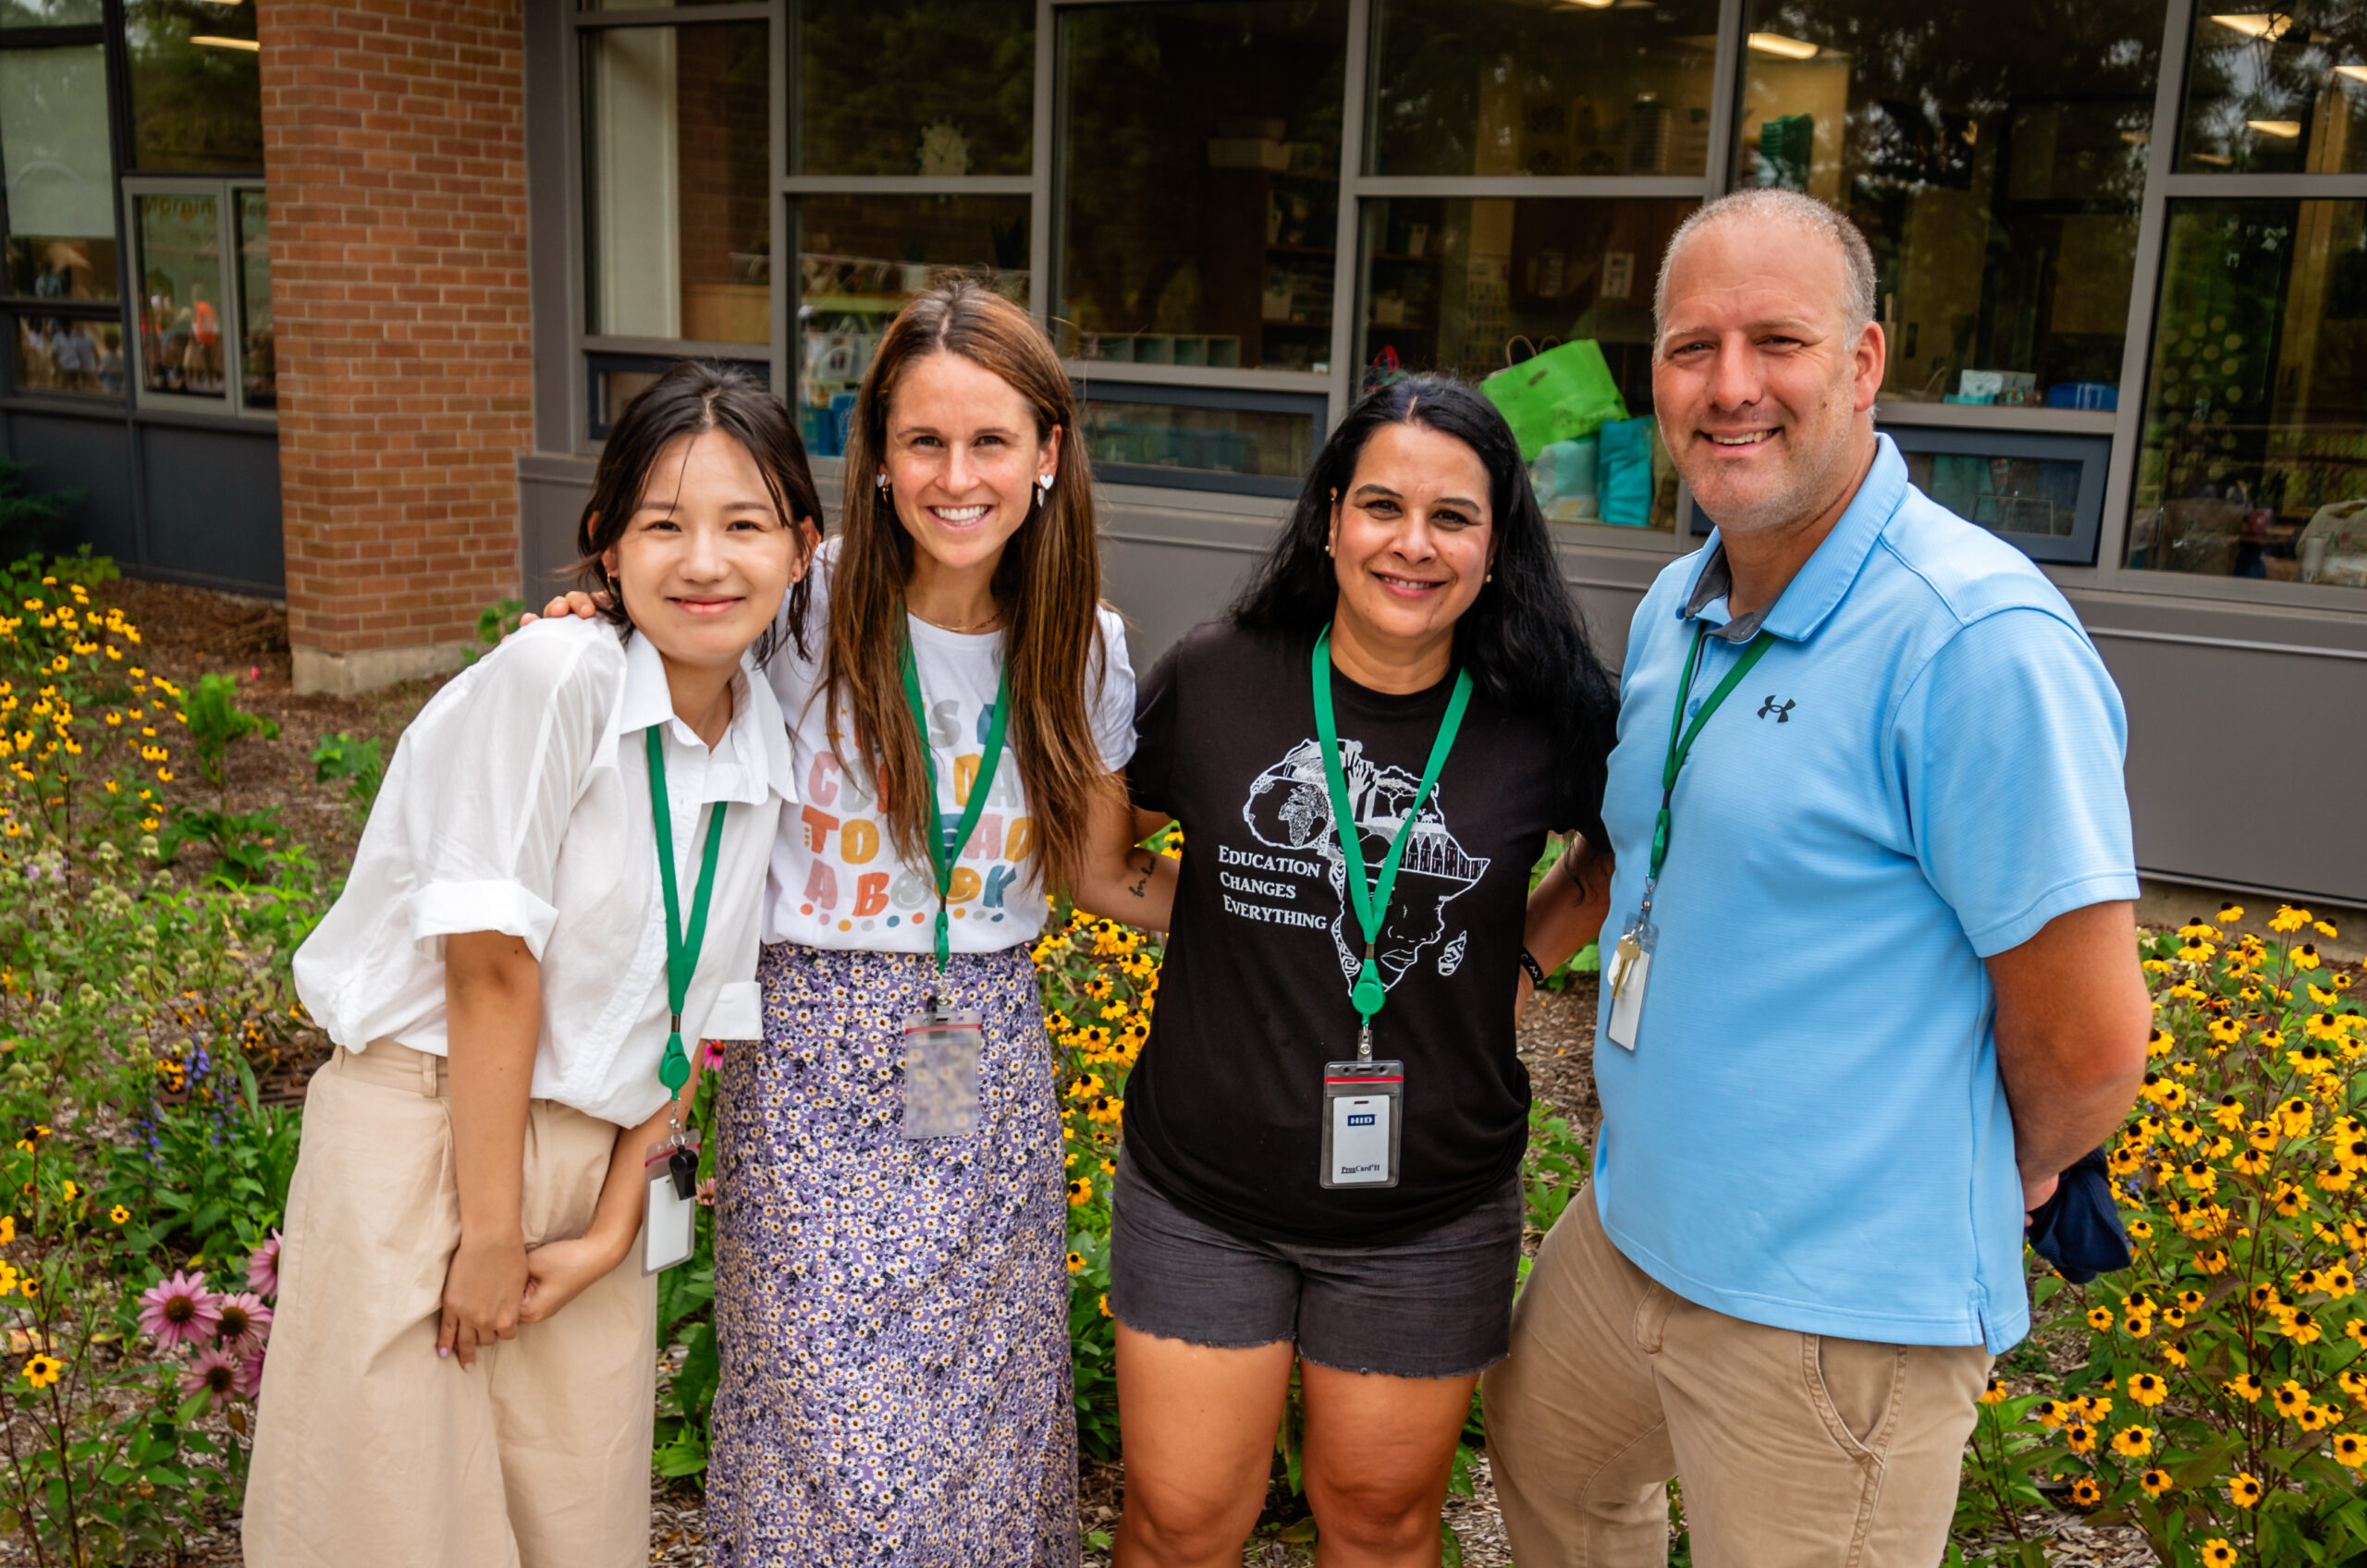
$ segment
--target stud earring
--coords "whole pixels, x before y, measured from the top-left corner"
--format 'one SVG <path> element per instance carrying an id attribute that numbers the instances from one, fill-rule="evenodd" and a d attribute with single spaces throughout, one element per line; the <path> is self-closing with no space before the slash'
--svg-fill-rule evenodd
<path id="1" fill-rule="evenodd" d="M 1483 579 L 1483 583 L 1491 583 L 1493 580 L 1492 572 L 1489 572 Z"/>
<path id="2" fill-rule="evenodd" d="M 888 477 L 883 472 L 877 475 L 876 481 L 877 488 L 880 494 L 885 495 L 890 490 L 890 484 Z"/>
<path id="3" fill-rule="evenodd" d="M 1036 483 L 1039 505 L 1048 503 L 1049 492 L 1054 483 L 1054 476 L 1049 474 L 1040 476 Z"/>

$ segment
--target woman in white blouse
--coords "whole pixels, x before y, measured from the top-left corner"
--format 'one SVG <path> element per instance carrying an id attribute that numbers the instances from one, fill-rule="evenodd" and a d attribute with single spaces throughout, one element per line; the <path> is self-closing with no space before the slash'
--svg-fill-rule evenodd
<path id="1" fill-rule="evenodd" d="M 688 1084 L 682 1041 L 757 1034 L 755 971 L 767 859 L 793 786 L 782 715 L 761 668 L 779 615 L 792 641 L 803 638 L 803 578 L 820 511 L 801 445 L 779 403 L 742 373 L 685 364 L 638 398 L 607 441 L 579 535 L 587 573 L 613 605 L 607 620 L 536 624 L 446 686 L 403 735 L 342 896 L 294 961 L 299 994 L 338 1047 L 310 1085 L 243 1531 L 250 1564 L 367 1562 L 378 1568 L 510 1562 L 552 1568 L 646 1563 L 656 1257 L 633 1247 L 646 1204 L 663 1204 L 664 1157 Z"/>

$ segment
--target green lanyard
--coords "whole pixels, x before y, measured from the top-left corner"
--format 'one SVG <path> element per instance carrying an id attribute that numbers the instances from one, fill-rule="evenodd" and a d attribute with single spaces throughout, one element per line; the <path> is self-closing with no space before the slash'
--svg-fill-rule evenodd
<path id="1" fill-rule="evenodd" d="M 1762 631 L 1749 643 L 1733 667 L 1705 700 L 1688 728 L 1685 723 L 1686 706 L 1708 631 L 1706 624 L 1698 624 L 1673 713 L 1669 746 L 1662 775 L 1663 795 L 1654 826 L 1647 881 L 1641 903 L 1641 915 L 1649 917 L 1656 886 L 1667 855 L 1671 829 L 1673 792 L 1681 770 L 1700 730 L 1744 678 L 1774 643 L 1773 633 Z"/>
<path id="2" fill-rule="evenodd" d="M 682 933 L 672 838 L 672 823 L 660 724 L 645 729 L 649 780 L 666 916 L 669 1033 L 659 1070 L 660 1079 L 676 1103 L 691 1072 L 681 1035 L 682 1011 L 704 942 L 716 869 L 729 802 L 718 801 L 714 804 L 695 888 L 688 932 Z"/>
<path id="3" fill-rule="evenodd" d="M 1008 668 L 1000 673 L 981 765 L 953 838 L 948 840 L 939 807 L 934 753 L 929 742 L 927 718 L 912 643 L 908 635 L 901 649 L 902 679 L 930 781 L 927 792 L 929 828 L 928 843 L 938 895 L 938 908 L 934 925 L 937 974 L 942 976 L 950 958 L 950 921 L 946 907 L 955 864 L 981 816 L 1004 744 L 1009 706 Z"/>
<path id="4" fill-rule="evenodd" d="M 1367 886 L 1360 830 L 1355 822 L 1342 764 L 1331 693 L 1332 673 L 1328 623 L 1315 643 L 1311 675 L 1318 729 L 1336 833 L 1343 851 L 1345 880 L 1350 904 L 1367 938 L 1359 974 L 1351 990 L 1351 1000 L 1360 1015 L 1359 1060 L 1370 1059 L 1371 1022 L 1388 998 L 1375 961 L 1375 946 L 1388 909 L 1397 874 L 1416 820 L 1433 790 L 1458 731 L 1474 686 L 1467 670 L 1459 671 L 1416 797 L 1407 806 L 1375 882 Z"/>

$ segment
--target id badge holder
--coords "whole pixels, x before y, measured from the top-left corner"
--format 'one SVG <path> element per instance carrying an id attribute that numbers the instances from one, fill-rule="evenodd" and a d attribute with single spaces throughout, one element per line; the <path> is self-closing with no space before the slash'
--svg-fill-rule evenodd
<path id="1" fill-rule="evenodd" d="M 1613 1043 L 1630 1051 L 1636 1049 L 1641 1011 L 1644 1005 L 1650 967 L 1657 942 L 1657 926 L 1647 917 L 1638 915 L 1619 938 L 1604 979 L 1613 998 L 1606 1033 Z"/>
<path id="2" fill-rule="evenodd" d="M 903 1087 L 901 1133 L 907 1141 L 972 1134 L 979 1130 L 979 1084 L 983 1040 L 983 1016 L 975 1011 L 933 1009 L 904 1020 Z"/>
<path id="3" fill-rule="evenodd" d="M 694 1249 L 700 1147 L 695 1136 L 678 1144 L 670 1141 L 650 1145 L 644 1157 L 645 1200 L 642 1268 L 644 1275 L 655 1275 L 689 1260 Z"/>
<path id="4" fill-rule="evenodd" d="M 1354 1060 L 1325 1064 L 1321 1147 L 1320 1185 L 1327 1189 L 1349 1187 L 1390 1188 L 1398 1184 L 1404 1097 L 1404 1072 L 1401 1060 Z"/>

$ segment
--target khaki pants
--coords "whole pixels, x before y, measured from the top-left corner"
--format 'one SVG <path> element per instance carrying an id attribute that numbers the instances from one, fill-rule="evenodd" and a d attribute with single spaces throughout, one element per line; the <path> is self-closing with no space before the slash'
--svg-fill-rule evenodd
<path id="1" fill-rule="evenodd" d="M 472 1371 L 435 1354 L 443 1281 L 460 1236 L 453 1148 L 438 1058 L 382 1040 L 358 1055 L 340 1050 L 311 1081 L 280 1263 L 281 1290 L 266 1365 L 242 1529 L 247 1563 L 262 1568 L 639 1568 L 648 1562 L 650 1463 L 655 1390 L 654 1281 L 640 1275 L 639 1251 L 548 1319 L 481 1351 Z M 522 1215 L 527 1245 L 582 1235 L 594 1214 L 619 1133 L 614 1125 L 547 1100 L 531 1101 L 526 1135 Z"/>
<path id="2" fill-rule="evenodd" d="M 1662 1568 L 1667 1559 L 1665 1482 L 1679 1478 L 1695 1562 L 1703 1568 L 1928 1568 L 1944 1554 L 1962 1461 L 1991 1360 L 1981 1347 L 1903 1346 L 1823 1337 L 1746 1322 L 1679 1298 L 1631 1264 L 1603 1232 L 1590 1187 L 1577 1195 L 1547 1238 L 1514 1311 L 1511 1357 L 1486 1375 L 1483 1392 L 1492 1471 L 1515 1557 L 1527 1568 Z"/>

